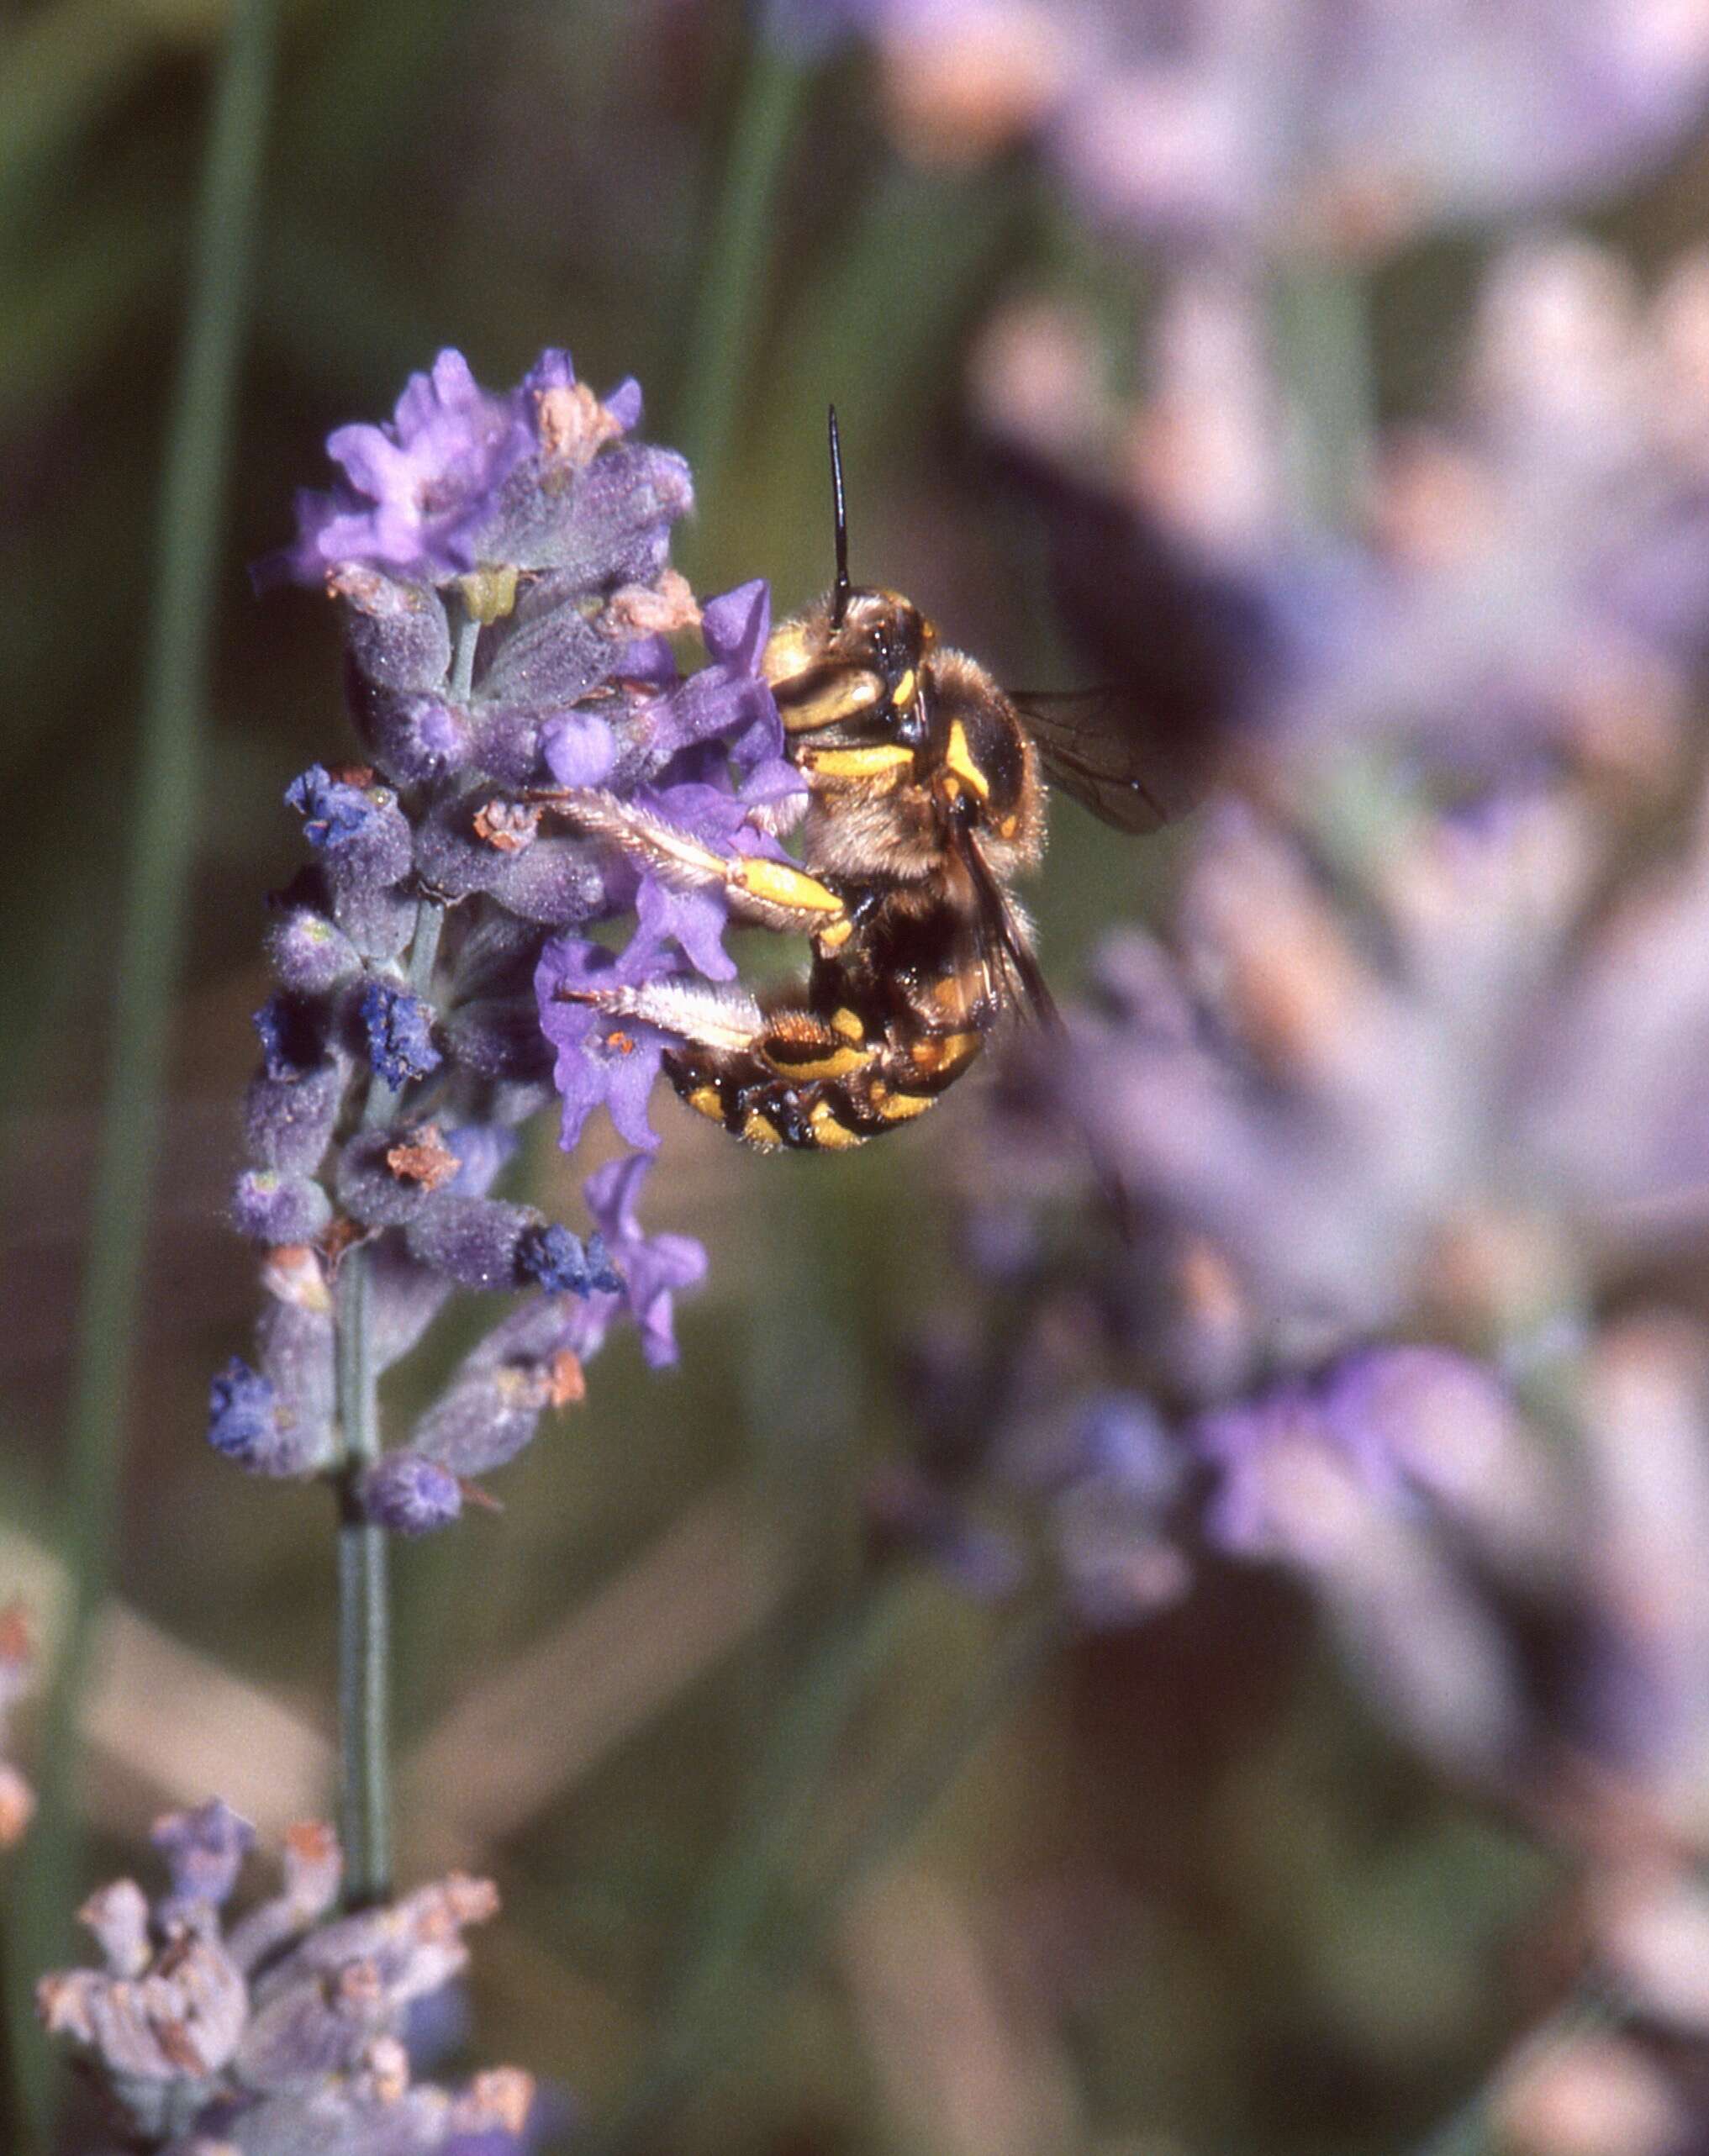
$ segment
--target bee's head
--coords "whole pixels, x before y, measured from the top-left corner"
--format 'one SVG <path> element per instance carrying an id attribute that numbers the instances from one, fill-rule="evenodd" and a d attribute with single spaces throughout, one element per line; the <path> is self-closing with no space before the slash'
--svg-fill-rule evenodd
<path id="1" fill-rule="evenodd" d="M 911 750 L 924 742 L 926 726 L 920 693 L 922 663 L 935 643 L 935 630 L 913 603 L 895 592 L 875 588 L 852 588 L 845 597 L 841 619 L 835 621 L 835 593 L 778 629 L 769 640 L 762 665 L 789 741 L 810 736 L 815 747 L 890 744 Z"/>
<path id="2" fill-rule="evenodd" d="M 762 670 L 775 696 L 793 752 L 810 743 L 814 751 L 889 748 L 893 767 L 926 741 L 926 722 L 920 695 L 922 664 L 936 638 L 932 627 L 910 600 L 887 588 L 853 586 L 848 575 L 847 518 L 835 410 L 829 415 L 837 578 L 829 594 L 805 614 L 781 625 L 767 644 Z"/>

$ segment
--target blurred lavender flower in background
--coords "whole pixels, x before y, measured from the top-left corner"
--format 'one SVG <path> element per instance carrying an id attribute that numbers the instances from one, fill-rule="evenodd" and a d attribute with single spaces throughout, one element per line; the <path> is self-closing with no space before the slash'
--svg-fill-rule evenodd
<path id="1" fill-rule="evenodd" d="M 375 1520 L 415 1533 L 455 1517 L 471 1477 L 503 1463 L 530 1439 L 544 1410 L 581 1397 L 581 1365 L 620 1312 L 636 1318 L 651 1363 L 674 1359 L 671 1298 L 704 1273 L 698 1246 L 644 1235 L 633 1217 L 634 1174 L 607 1218 L 604 1181 L 588 1184 L 596 1229 L 585 1241 L 530 1207 L 491 1196 L 520 1124 L 558 1094 L 567 1149 L 601 1103 L 630 1144 L 652 1146 L 646 1109 L 662 1042 L 559 995 L 599 968 L 636 983 L 698 970 L 726 978 L 721 900 L 679 894 L 626 865 L 604 843 L 555 827 L 553 789 L 600 788 L 700 838 L 775 848 L 767 820 L 799 787 L 758 664 L 769 619 L 766 587 L 752 583 L 701 609 L 668 561 L 669 530 L 693 498 L 683 460 L 632 440 L 641 404 L 632 381 L 602 403 L 552 351 L 506 396 L 483 391 L 455 351 L 409 382 L 388 425 L 341 428 L 328 443 L 345 477 L 333 493 L 299 498 L 298 541 L 259 572 L 323 583 L 343 609 L 350 704 L 367 763 L 308 770 L 287 790 L 314 859 L 280 900 L 268 946 L 279 991 L 256 1019 L 265 1058 L 247 1105 L 251 1168 L 240 1178 L 233 1210 L 240 1230 L 265 1247 L 267 1302 L 255 1368 L 235 1359 L 214 1384 L 209 1432 L 215 1447 L 257 1473 L 301 1477 L 338 1463 L 333 1283 L 347 1250 L 367 1248 L 373 1366 L 381 1372 L 410 1349 L 454 1288 L 532 1294 L 473 1354 L 407 1447 L 366 1469 L 362 1488 Z M 680 676 L 667 638 L 698 629 L 709 663 Z M 638 927 L 617 952 L 589 932 L 633 912 Z"/>
<path id="2" fill-rule="evenodd" d="M 825 0 L 796 12 L 860 26 L 875 40 L 893 125 L 902 147 L 925 163 L 968 163 L 1028 140 L 1088 215 L 1142 238 L 1242 242 L 1267 250 L 1376 253 L 1431 225 L 1518 213 L 1596 198 L 1666 154 L 1700 111 L 1709 82 L 1709 16 L 1688 0 L 1603 0 L 1468 8 L 1460 0 L 1364 0 L 1351 8 L 1306 0 Z"/>
<path id="3" fill-rule="evenodd" d="M 1364 756 L 1415 759 L 1480 781 L 1511 777 L 1530 756 L 1562 757 L 1653 789 L 1666 784 L 1682 744 L 1691 675 L 1706 640 L 1709 446 L 1701 417 L 1709 371 L 1709 263 L 1686 256 L 1646 301 L 1619 258 L 1585 240 L 1553 239 L 1504 250 L 1486 271 L 1458 383 L 1435 419 L 1363 441 L 1357 412 L 1339 415 L 1351 433 L 1352 526 L 1304 498 L 1299 418 L 1259 283 L 1223 269 L 1184 269 L 1168 285 L 1148 344 L 1146 393 L 1131 404 L 1111 393 L 1089 321 L 1053 301 L 1015 300 L 988 324 L 974 368 L 982 421 L 1052 529 L 1064 613 L 1092 664 L 1136 682 L 1183 727 L 1220 725 L 1303 807 L 1342 811 Z"/>
<path id="4" fill-rule="evenodd" d="M 1704 523 L 1705 270 L 1689 259 L 1643 303 L 1608 255 L 1566 242 L 1517 249 L 1494 262 L 1451 419 L 1376 443 L 1355 515 L 1340 525 L 1294 509 L 1284 395 L 1245 285 L 1184 281 L 1159 319 L 1158 371 L 1137 416 L 1110 403 L 1062 319 L 1015 318 L 989 342 L 978 380 L 988 418 L 1041 469 L 1086 469 L 1094 445 L 1126 440 L 1116 504 L 1184 592 L 1215 593 L 1196 627 L 1245 645 L 1201 677 L 1230 685 L 1226 778 L 1190 835 L 1166 930 L 1126 929 L 1106 942 L 1069 1046 L 1016 1058 L 970 1180 L 970 1254 L 993 1286 L 994 1331 L 963 1325 L 927 1347 L 911 1387 L 923 1444 L 874 1498 L 880 1524 L 924 1542 L 984 1589 L 1012 1586 L 1036 1542 L 1083 1616 L 1132 1619 L 1186 1593 L 1199 1556 L 1279 1563 L 1311 1585 L 1379 1705 L 1443 1769 L 1493 1790 L 1600 1869 L 1615 1905 L 1638 1862 L 1687 1891 L 1681 1851 L 1702 1849 L 1709 1723 L 1697 1534 L 1709 1496 L 1709 1329 L 1679 1312 L 1709 1224 L 1702 1073 L 1709 1053 L 1709 826 L 1691 725 L 1709 619 L 1709 526 Z M 1091 1404 L 1147 1434 L 1117 1476 L 1080 1437 Z M 1121 554 L 1083 627 L 1100 657 L 1124 606 Z"/>
<path id="5" fill-rule="evenodd" d="M 328 1827 L 303 1824 L 285 1837 L 280 1890 L 233 1920 L 224 1915 L 255 1837 L 247 1822 L 218 1800 L 157 1821 L 152 1837 L 170 1871 L 170 1890 L 152 1901 L 128 1878 L 100 1889 L 81 1914 L 103 1953 L 103 1968 L 54 1972 L 39 1985 L 39 2007 L 48 2032 L 71 2043 L 135 2146 L 184 2155 L 214 2148 L 257 2156 L 450 2156 L 472 2145 L 497 2156 L 520 2151 L 535 2091 L 529 2076 L 509 2068 L 479 2074 L 458 2093 L 413 2079 L 403 2038 L 409 2008 L 453 1983 L 469 1961 L 463 1930 L 494 1915 L 498 1897 L 489 1883 L 455 1874 L 386 1906 L 335 1916 L 341 1869 L 340 1846 Z"/>

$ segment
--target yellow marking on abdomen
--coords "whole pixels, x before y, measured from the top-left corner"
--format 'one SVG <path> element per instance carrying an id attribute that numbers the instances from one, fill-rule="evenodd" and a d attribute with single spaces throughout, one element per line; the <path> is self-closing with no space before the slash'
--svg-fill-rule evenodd
<path id="1" fill-rule="evenodd" d="M 870 1062 L 877 1051 L 868 1051 L 852 1046 L 843 1046 L 803 1061 L 794 1061 L 771 1047 L 761 1050 L 765 1058 L 781 1075 L 795 1079 L 805 1080 L 840 1078 Z"/>
<path id="2" fill-rule="evenodd" d="M 817 1145 L 826 1150 L 851 1149 L 865 1142 L 862 1135 L 836 1120 L 829 1103 L 820 1102 L 810 1114 L 809 1123 Z"/>
<path id="3" fill-rule="evenodd" d="M 776 1148 L 783 1144 L 781 1135 L 774 1124 L 757 1110 L 752 1110 L 743 1123 L 740 1135 L 744 1140 L 755 1146 L 767 1148 Z"/>
<path id="4" fill-rule="evenodd" d="M 799 761 L 813 774 L 835 778 L 873 778 L 889 774 L 898 776 L 914 763 L 913 751 L 899 744 L 886 744 L 853 749 L 803 750 Z"/>
<path id="5" fill-rule="evenodd" d="M 734 880 L 740 889 L 765 902 L 797 909 L 841 913 L 843 901 L 815 878 L 792 865 L 751 856 L 739 862 Z"/>
<path id="6" fill-rule="evenodd" d="M 918 685 L 915 671 L 910 667 L 899 677 L 892 693 L 892 701 L 897 710 L 905 710 L 913 703 Z"/>
<path id="7" fill-rule="evenodd" d="M 874 1112 L 887 1120 L 906 1120 L 920 1115 L 936 1104 L 936 1096 L 884 1092 L 875 1090 L 871 1096 L 869 1104 Z"/>
<path id="8" fill-rule="evenodd" d="M 950 770 L 957 774 L 983 802 L 989 798 L 990 788 L 988 779 L 973 758 L 963 723 L 958 719 L 952 723 L 945 760 Z"/>
<path id="9" fill-rule="evenodd" d="M 912 1043 L 910 1052 L 912 1061 L 922 1071 L 941 1075 L 975 1057 L 982 1046 L 982 1036 L 976 1031 L 968 1031 L 944 1036 L 930 1036 Z"/>

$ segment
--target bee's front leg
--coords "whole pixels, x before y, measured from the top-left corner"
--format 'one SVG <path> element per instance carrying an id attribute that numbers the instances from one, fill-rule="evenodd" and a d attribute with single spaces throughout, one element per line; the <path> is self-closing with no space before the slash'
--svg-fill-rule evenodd
<path id="1" fill-rule="evenodd" d="M 631 861 L 678 889 L 722 889 L 735 915 L 746 921 L 784 933 L 829 936 L 835 943 L 848 920 L 844 901 L 832 888 L 791 862 L 748 854 L 723 855 L 659 817 L 598 788 L 567 789 L 533 792 L 526 798 L 564 816 L 584 834 L 607 838 Z"/>

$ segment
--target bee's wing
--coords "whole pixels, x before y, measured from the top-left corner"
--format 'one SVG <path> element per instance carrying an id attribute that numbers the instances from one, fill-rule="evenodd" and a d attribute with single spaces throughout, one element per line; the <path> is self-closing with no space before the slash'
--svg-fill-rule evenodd
<path id="1" fill-rule="evenodd" d="M 1053 782 L 1114 827 L 1131 834 L 1148 834 L 1193 809 L 1203 793 L 1204 777 L 1199 756 L 1172 752 L 1135 696 L 1118 687 L 1063 692 L 1011 691 L 1009 697 L 1036 741 L 1047 772 Z"/>
<path id="2" fill-rule="evenodd" d="M 1048 1031 L 1061 1033 L 1065 1030 L 1058 1007 L 1001 885 L 986 862 L 972 831 L 958 825 L 951 831 L 950 845 L 968 875 L 977 901 L 970 925 L 977 958 L 992 1001 L 1003 1009 L 1011 1009 Z"/>

